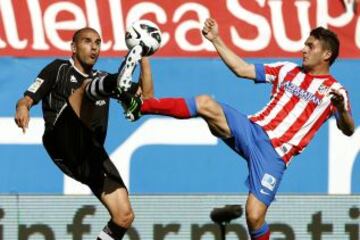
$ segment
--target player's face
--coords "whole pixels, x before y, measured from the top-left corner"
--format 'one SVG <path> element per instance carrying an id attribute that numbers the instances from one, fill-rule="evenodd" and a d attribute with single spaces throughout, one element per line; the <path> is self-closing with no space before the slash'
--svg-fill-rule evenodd
<path id="1" fill-rule="evenodd" d="M 321 41 L 312 36 L 309 36 L 305 43 L 305 45 L 302 51 L 303 57 L 303 67 L 308 70 L 313 70 L 316 66 L 324 63 L 328 57 L 328 50 L 324 49 L 322 45 Z"/>
<path id="2" fill-rule="evenodd" d="M 87 69 L 92 68 L 93 66 L 96 62 L 100 53 L 101 39 L 98 33 L 94 31 L 90 30 L 86 30 L 82 32 L 81 32 L 75 43 L 73 43 L 73 50 L 75 65 L 80 68 Z"/>

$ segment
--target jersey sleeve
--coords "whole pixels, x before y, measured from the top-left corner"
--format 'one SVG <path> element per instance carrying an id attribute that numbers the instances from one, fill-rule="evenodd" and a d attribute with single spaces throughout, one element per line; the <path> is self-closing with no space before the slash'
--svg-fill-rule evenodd
<path id="1" fill-rule="evenodd" d="M 34 102 L 33 105 L 37 104 L 40 100 L 50 92 L 56 82 L 56 78 L 58 74 L 60 63 L 60 61 L 56 60 L 55 60 L 42 69 L 36 78 L 33 82 L 24 93 L 24 96 L 28 96 L 32 98 Z"/>
<path id="2" fill-rule="evenodd" d="M 272 84 L 276 83 L 279 75 L 280 69 L 287 63 L 283 62 L 275 62 L 277 63 L 267 64 L 255 64 L 256 77 L 255 82 L 256 83 L 272 83 Z"/>

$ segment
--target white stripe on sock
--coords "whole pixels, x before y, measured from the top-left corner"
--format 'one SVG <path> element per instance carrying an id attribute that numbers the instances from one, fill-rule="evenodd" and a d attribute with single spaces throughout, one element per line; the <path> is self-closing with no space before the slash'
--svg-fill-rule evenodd
<path id="1" fill-rule="evenodd" d="M 115 240 L 113 238 L 103 231 L 101 231 L 98 236 L 98 238 L 100 238 L 102 240 Z"/>
<path id="2" fill-rule="evenodd" d="M 108 94 L 109 93 L 105 92 L 103 84 L 104 84 L 103 81 L 104 83 L 105 76 L 103 76 L 101 77 L 100 78 L 98 81 L 99 81 L 98 85 L 99 83 L 98 87 L 99 85 L 99 90 L 101 94 L 108 95 Z"/>
<path id="3" fill-rule="evenodd" d="M 95 98 L 97 97 L 93 95 L 92 90 L 92 81 L 91 83 L 87 85 L 85 91 L 87 96 L 93 101 L 97 101 L 99 99 Z"/>

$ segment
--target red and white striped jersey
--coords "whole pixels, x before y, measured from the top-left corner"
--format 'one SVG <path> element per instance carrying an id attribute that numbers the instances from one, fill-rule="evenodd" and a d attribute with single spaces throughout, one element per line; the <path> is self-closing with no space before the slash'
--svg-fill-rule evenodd
<path id="1" fill-rule="evenodd" d="M 344 95 L 347 110 L 350 111 L 350 105 L 348 95 L 345 89 L 330 75 L 312 75 L 303 72 L 301 67 L 293 63 L 283 62 L 261 65 L 256 65 L 257 78 L 256 82 L 267 82 L 273 84 L 271 101 L 260 111 L 248 117 L 251 121 L 260 125 L 267 133 L 275 149 L 287 165 L 293 157 L 303 151 L 323 123 L 335 113 L 336 109 L 331 103 L 329 91 L 333 89 L 339 90 Z"/>

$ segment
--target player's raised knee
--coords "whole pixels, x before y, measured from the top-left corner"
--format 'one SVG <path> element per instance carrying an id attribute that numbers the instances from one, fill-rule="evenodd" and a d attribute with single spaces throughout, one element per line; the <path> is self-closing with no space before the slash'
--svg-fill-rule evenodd
<path id="1" fill-rule="evenodd" d="M 135 216 L 132 210 L 130 209 L 128 210 L 127 210 L 119 212 L 113 216 L 113 222 L 120 226 L 124 228 L 129 228 L 134 220 L 135 218 Z"/>
<path id="2" fill-rule="evenodd" d="M 264 222 L 265 215 L 260 211 L 257 211 L 253 209 L 247 209 L 246 212 L 246 216 L 247 224 L 248 224 L 250 229 L 256 229 L 262 226 Z"/>
<path id="3" fill-rule="evenodd" d="M 211 109 L 215 102 L 212 97 L 211 97 L 207 95 L 199 95 L 201 96 L 197 96 L 196 99 L 197 110 L 199 114 L 206 112 L 210 109 Z"/>

